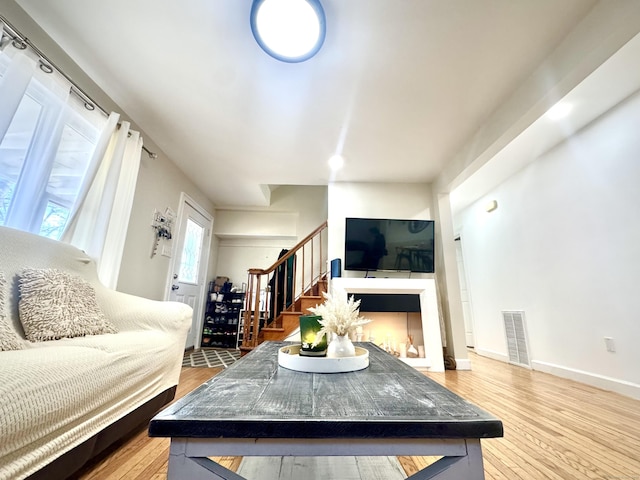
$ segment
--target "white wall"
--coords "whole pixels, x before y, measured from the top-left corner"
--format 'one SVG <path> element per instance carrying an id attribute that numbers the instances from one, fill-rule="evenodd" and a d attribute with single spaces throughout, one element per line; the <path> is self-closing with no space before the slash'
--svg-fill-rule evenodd
<path id="1" fill-rule="evenodd" d="M 210 214 L 214 212 L 213 204 L 166 156 L 146 142 L 150 149 L 158 153 L 158 158 L 152 159 L 143 151 L 133 206 L 129 223 L 117 289 L 124 292 L 158 300 L 164 300 L 170 258 L 160 255 L 160 251 L 152 258 L 151 253 L 155 238 L 155 232 L 151 226 L 153 211 L 157 210 L 164 213 L 168 206 L 177 214 L 181 192 L 185 192 Z M 208 277 L 211 278 L 215 269 L 215 255 L 209 255 Z M 212 253 L 216 246 L 212 241 Z M 162 241 L 170 247 L 171 242 Z M 174 234 L 178 232 L 176 227 Z"/>
<path id="2" fill-rule="evenodd" d="M 292 247 L 297 243 L 295 239 L 285 240 L 286 239 L 275 240 L 261 239 L 257 238 L 253 239 L 224 239 L 220 241 L 217 253 L 216 275 L 229 277 L 231 282 L 235 285 L 239 286 L 243 283 L 247 282 L 249 268 L 261 268 L 265 269 L 271 266 L 278 258 L 280 251 L 284 248 L 288 249 Z"/>
<path id="3" fill-rule="evenodd" d="M 329 259 L 341 258 L 344 266 L 344 252 L 345 218 L 350 217 L 428 220 L 433 219 L 432 212 L 432 197 L 430 185 L 424 184 L 349 183 L 344 181 L 329 184 L 328 199 Z M 358 277 L 363 276 L 363 272 L 343 271 L 343 277 Z M 384 272 L 384 276 L 390 277 L 395 276 L 406 277 L 407 273 Z M 427 274 L 421 274 L 413 273 L 412 277 L 419 278 Z"/>
<path id="4" fill-rule="evenodd" d="M 500 310 L 525 310 L 533 367 L 617 391 L 640 398 L 640 349 L 637 344 L 640 337 L 640 298 L 636 287 L 640 278 L 640 137 L 640 94 L 636 94 L 505 182 L 455 218 L 456 228 L 460 233 L 469 283 L 477 351 L 499 358 L 506 358 L 507 352 Z M 614 337 L 617 353 L 606 352 L 604 336 Z M 498 209 L 487 214 L 482 207 L 490 199 L 498 200 Z"/>
<path id="5" fill-rule="evenodd" d="M 229 276 L 234 285 L 247 281 L 247 269 L 252 268 L 267 268 L 277 260 L 281 249 L 292 247 L 327 220 L 327 188 L 322 186 L 282 186 L 272 191 L 270 207 L 252 210 L 232 209 L 220 209 L 215 212 L 214 233 L 218 240 L 216 275 Z"/>
<path id="6" fill-rule="evenodd" d="M 328 218 L 329 242 L 328 250 L 329 259 L 340 258 L 344 266 L 345 218 L 351 217 L 394 219 L 430 220 L 435 218 L 435 209 L 431 186 L 423 183 L 409 184 L 336 182 L 329 184 L 329 214 Z M 406 341 L 406 314 L 390 313 L 368 313 L 363 316 L 376 320 L 365 327 L 365 340 L 373 332 L 378 344 L 385 341 L 387 335 L 391 335 L 398 343 Z M 381 272 L 370 272 L 368 276 L 390 278 L 407 278 L 410 273 L 402 272 L 379 271 Z M 422 329 L 412 328 L 415 346 L 424 344 Z M 342 276 L 346 278 L 364 277 L 365 272 L 342 270 Z M 411 278 L 434 278 L 434 274 L 418 273 L 411 273 Z M 441 316 L 441 329 L 443 328 Z M 461 354 L 462 358 L 467 357 Z"/>
<path id="7" fill-rule="evenodd" d="M 163 212 L 169 206 L 177 213 L 180 194 L 183 190 L 213 214 L 213 205 L 157 146 L 115 102 L 34 22 L 14 0 L 0 0 L 0 10 L 14 26 L 30 39 L 39 49 L 71 78 L 104 109 L 121 113 L 121 120 L 131 121 L 132 128 L 141 132 L 146 148 L 158 154 L 158 159 L 150 159 L 146 153 L 142 153 L 141 162 L 132 211 L 128 228 L 117 289 L 124 292 L 159 300 L 163 299 L 166 279 L 168 274 L 168 257 L 157 256 L 152 259 L 150 255 L 153 243 L 153 231 L 150 225 L 153 211 L 157 209 Z M 210 270 L 214 270 L 215 256 L 210 256 Z"/>

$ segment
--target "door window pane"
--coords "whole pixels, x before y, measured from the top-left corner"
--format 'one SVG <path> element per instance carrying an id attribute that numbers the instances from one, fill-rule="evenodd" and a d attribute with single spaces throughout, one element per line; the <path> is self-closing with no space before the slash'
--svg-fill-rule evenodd
<path id="1" fill-rule="evenodd" d="M 184 244 L 181 259 L 178 281 L 183 282 L 196 284 L 198 281 L 200 256 L 201 252 L 204 228 L 188 218 L 187 223 Z"/>

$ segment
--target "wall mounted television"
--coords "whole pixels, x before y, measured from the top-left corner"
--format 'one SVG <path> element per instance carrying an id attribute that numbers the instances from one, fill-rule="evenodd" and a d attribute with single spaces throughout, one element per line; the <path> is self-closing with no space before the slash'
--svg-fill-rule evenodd
<path id="1" fill-rule="evenodd" d="M 434 220 L 406 220 L 362 218 L 346 218 L 345 231 L 345 270 L 376 271 L 403 271 L 427 273 L 434 273 Z"/>

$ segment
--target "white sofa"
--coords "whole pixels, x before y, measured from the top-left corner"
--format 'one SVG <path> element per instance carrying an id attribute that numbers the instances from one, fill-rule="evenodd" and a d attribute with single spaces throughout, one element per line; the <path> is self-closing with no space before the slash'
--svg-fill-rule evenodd
<path id="1" fill-rule="evenodd" d="M 10 328 L 18 337 L 19 349 L 0 352 L 0 479 L 45 478 L 66 478 L 99 452 L 152 417 L 156 411 L 173 398 L 180 372 L 186 336 L 191 324 L 192 308 L 180 303 L 155 301 L 109 290 L 98 281 L 94 262 L 80 250 L 66 244 L 0 226 L 0 272 L 5 277 L 4 312 L 0 312 L 0 321 L 5 321 L 4 336 Z M 56 269 L 84 279 L 93 287 L 98 306 L 118 332 L 36 342 L 26 340 L 19 313 L 19 288 L 20 276 L 25 267 L 40 269 Z"/>

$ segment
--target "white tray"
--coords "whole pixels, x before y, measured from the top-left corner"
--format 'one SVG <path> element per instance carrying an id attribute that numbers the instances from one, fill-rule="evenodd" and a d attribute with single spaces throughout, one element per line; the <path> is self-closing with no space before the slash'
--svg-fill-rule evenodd
<path id="1" fill-rule="evenodd" d="M 278 361 L 279 365 L 285 368 L 298 371 L 312 373 L 342 373 L 360 370 L 369 367 L 369 350 L 355 346 L 355 356 L 349 357 L 332 358 L 324 357 L 309 357 L 299 355 L 301 344 L 281 347 L 278 352 Z"/>

